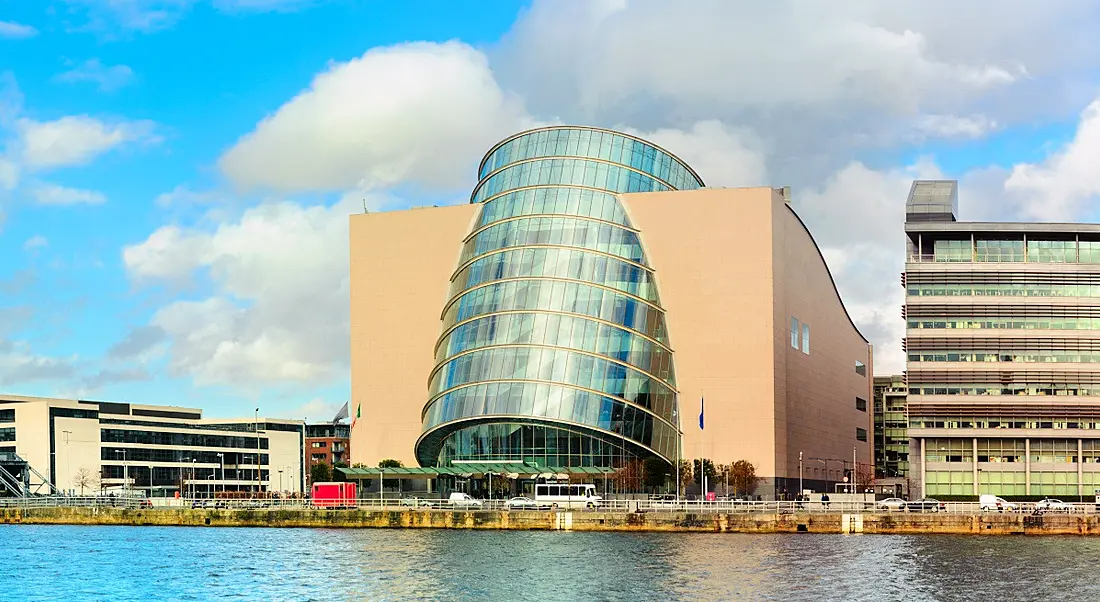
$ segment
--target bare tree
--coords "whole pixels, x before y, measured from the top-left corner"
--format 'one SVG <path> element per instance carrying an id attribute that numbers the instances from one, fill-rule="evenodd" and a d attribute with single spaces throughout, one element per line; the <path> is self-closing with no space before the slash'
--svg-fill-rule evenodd
<path id="1" fill-rule="evenodd" d="M 99 489 L 100 475 L 86 467 L 81 467 L 76 473 L 73 478 L 72 483 L 75 488 L 79 488 L 82 496 L 84 495 L 86 489 Z"/>

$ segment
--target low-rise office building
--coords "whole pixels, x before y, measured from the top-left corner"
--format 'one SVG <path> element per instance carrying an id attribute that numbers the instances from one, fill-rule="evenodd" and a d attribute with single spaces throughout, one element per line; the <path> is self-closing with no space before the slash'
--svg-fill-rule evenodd
<path id="1" fill-rule="evenodd" d="M 30 484 L 34 490 L 49 490 L 43 479 L 59 491 L 83 494 L 137 490 L 156 496 L 188 495 L 207 496 L 223 491 L 304 491 L 304 424 L 300 421 L 265 418 L 203 419 L 199 409 L 96 401 L 56 399 L 5 395 L 0 398 L 0 453 L 16 454 L 34 469 Z"/>
<path id="2" fill-rule="evenodd" d="M 749 460 L 763 479 L 757 494 L 795 493 L 801 478 L 807 488 L 823 490 L 840 481 L 855 461 L 870 465 L 871 348 L 849 318 L 816 242 L 788 202 L 786 189 L 706 189 L 690 166 L 658 146 L 622 133 L 587 127 L 549 127 L 516 134 L 492 147 L 482 162 L 470 204 L 351 216 L 351 276 L 352 460 L 372 466 L 388 457 L 413 465 L 443 467 L 468 463 L 559 467 L 618 467 L 637 460 L 658 459 L 670 468 L 679 459 L 706 457 L 719 464 Z"/>
<path id="3" fill-rule="evenodd" d="M 350 428 L 349 424 L 327 422 L 318 424 L 305 424 L 305 438 L 304 459 L 308 481 L 310 472 L 309 468 L 315 464 L 326 464 L 330 466 L 335 466 L 339 464 L 350 465 Z"/>
<path id="4" fill-rule="evenodd" d="M 903 282 L 907 290 L 905 310 L 911 478 L 926 496 L 972 496 L 984 493 L 1006 496 L 1091 496 L 1100 486 L 1100 224 L 958 222 L 958 184 L 953 181 L 916 181 L 911 188 L 906 211 L 907 260 Z"/>
<path id="5" fill-rule="evenodd" d="M 904 375 L 889 375 L 874 377 L 874 438 L 875 478 L 904 478 L 908 476 L 909 468 L 909 451 L 908 420 L 906 407 L 907 389 Z"/>

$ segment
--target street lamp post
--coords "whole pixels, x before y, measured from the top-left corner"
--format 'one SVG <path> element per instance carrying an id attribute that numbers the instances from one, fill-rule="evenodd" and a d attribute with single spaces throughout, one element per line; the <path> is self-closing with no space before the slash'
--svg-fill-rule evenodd
<path id="1" fill-rule="evenodd" d="M 70 468 L 69 438 L 73 431 L 67 430 L 63 430 L 62 432 L 64 435 L 65 452 L 66 466 L 66 476 L 71 479 L 72 477 Z"/>
<path id="2" fill-rule="evenodd" d="M 188 462 L 189 458 L 182 458 L 178 468 L 179 468 L 179 488 L 178 492 L 181 498 L 186 496 L 186 484 L 184 478 L 183 462 Z"/>
<path id="3" fill-rule="evenodd" d="M 126 462 L 126 452 L 125 448 L 120 450 L 116 450 L 116 454 L 121 454 L 124 471 L 123 486 L 123 491 L 128 491 L 128 466 Z"/>
<path id="4" fill-rule="evenodd" d="M 803 485 L 803 452 L 799 450 L 799 486 L 798 495 L 802 494 L 804 490 Z"/>
<path id="5" fill-rule="evenodd" d="M 260 431 L 258 417 L 258 406 L 255 410 L 256 449 L 256 462 L 257 470 L 256 477 L 257 481 L 256 492 L 258 495 L 262 489 L 261 472 L 260 449 Z"/>
<path id="6" fill-rule="evenodd" d="M 218 453 L 217 456 L 219 458 L 219 462 L 221 471 L 222 491 L 225 492 L 226 490 L 225 486 L 224 457 L 223 453 Z M 216 483 L 215 486 L 216 489 Z"/>
<path id="7" fill-rule="evenodd" d="M 283 471 L 282 469 L 278 470 L 278 471 L 280 482 L 280 487 L 279 489 L 281 493 L 283 490 Z"/>

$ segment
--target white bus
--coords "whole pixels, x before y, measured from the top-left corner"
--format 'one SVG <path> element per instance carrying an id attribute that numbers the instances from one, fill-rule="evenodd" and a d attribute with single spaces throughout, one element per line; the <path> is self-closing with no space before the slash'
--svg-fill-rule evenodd
<path id="1" fill-rule="evenodd" d="M 596 494 L 595 484 L 573 484 L 539 483 L 535 485 L 535 501 L 539 506 L 547 505 L 558 508 L 594 508 L 598 506 L 602 498 Z"/>

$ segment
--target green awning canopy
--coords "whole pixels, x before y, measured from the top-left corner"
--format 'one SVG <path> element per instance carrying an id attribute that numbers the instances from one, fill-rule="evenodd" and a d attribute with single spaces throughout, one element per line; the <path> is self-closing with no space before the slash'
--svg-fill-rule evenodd
<path id="1" fill-rule="evenodd" d="M 571 476 L 594 475 L 610 475 L 616 471 L 612 468 L 588 467 L 548 467 L 513 464 L 464 464 L 444 467 L 361 468 L 336 468 L 350 480 L 376 479 L 381 472 L 384 477 L 416 477 L 433 478 L 443 475 L 463 477 L 471 476 L 515 474 L 523 478 L 531 478 L 541 475 L 564 475 Z"/>

